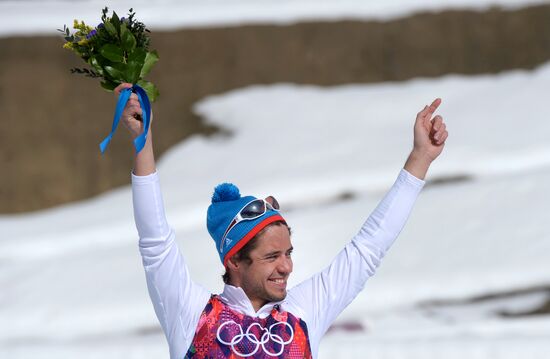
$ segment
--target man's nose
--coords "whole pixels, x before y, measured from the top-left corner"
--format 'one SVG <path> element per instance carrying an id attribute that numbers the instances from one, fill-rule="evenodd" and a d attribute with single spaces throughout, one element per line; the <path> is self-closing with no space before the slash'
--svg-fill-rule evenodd
<path id="1" fill-rule="evenodd" d="M 280 273 L 288 274 L 292 272 L 293 266 L 292 259 L 286 256 L 282 256 L 280 260 L 277 268 Z"/>

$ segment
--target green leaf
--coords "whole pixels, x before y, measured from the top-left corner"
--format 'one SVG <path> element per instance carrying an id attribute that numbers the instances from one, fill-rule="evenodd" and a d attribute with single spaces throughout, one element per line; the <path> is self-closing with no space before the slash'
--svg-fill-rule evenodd
<path id="1" fill-rule="evenodd" d="M 130 73 L 129 70 L 129 65 L 124 63 L 112 63 L 108 65 L 119 73 L 117 80 L 121 82 L 136 83 L 131 81 L 131 78 L 127 75 Z"/>
<path id="2" fill-rule="evenodd" d="M 118 62 L 122 62 L 124 58 L 123 57 L 123 50 L 119 47 L 113 44 L 105 44 L 100 50 L 101 55 L 107 59 L 111 61 Z"/>
<path id="3" fill-rule="evenodd" d="M 127 64 L 121 63 L 113 63 L 109 66 L 111 66 L 121 72 L 125 72 L 127 69 Z"/>
<path id="4" fill-rule="evenodd" d="M 124 75 L 127 80 L 127 82 L 134 84 L 139 80 L 139 77 L 141 68 L 140 64 L 136 62 L 133 62 L 128 64 L 126 71 L 125 70 Z"/>
<path id="5" fill-rule="evenodd" d="M 128 63 L 134 62 L 139 63 L 141 64 L 140 69 L 143 64 L 144 64 L 147 53 L 144 49 L 140 48 L 135 48 L 128 56 Z"/>
<path id="6" fill-rule="evenodd" d="M 118 83 L 117 83 L 107 80 L 101 82 L 101 86 L 105 89 L 109 91 L 113 91 L 116 86 L 118 86 Z"/>
<path id="7" fill-rule="evenodd" d="M 145 58 L 144 64 L 141 70 L 140 77 L 140 78 L 144 78 L 151 70 L 153 66 L 159 59 L 158 53 L 154 50 L 152 51 L 147 53 L 146 57 Z"/>
<path id="8" fill-rule="evenodd" d="M 104 69 L 107 74 L 109 74 L 112 79 L 122 82 L 124 81 L 124 76 L 122 72 L 115 68 L 111 66 L 104 66 Z"/>
<path id="9" fill-rule="evenodd" d="M 136 40 L 134 36 L 124 23 L 120 25 L 121 34 L 121 38 L 122 48 L 128 52 L 130 52 L 134 50 L 136 46 Z"/>
<path id="10" fill-rule="evenodd" d="M 113 11 L 113 14 L 111 18 L 111 21 L 116 29 L 117 29 L 118 33 L 120 33 L 121 22 L 120 19 L 116 13 L 116 12 Z"/>
<path id="11" fill-rule="evenodd" d="M 104 7 L 102 10 L 102 15 L 101 19 L 103 20 L 107 18 L 106 17 L 108 12 L 108 7 Z"/>
<path id="12" fill-rule="evenodd" d="M 107 19 L 104 23 L 105 28 L 109 33 L 111 35 L 115 37 L 117 37 L 118 34 L 116 29 L 114 25 L 108 20 Z"/>
<path id="13" fill-rule="evenodd" d="M 91 57 L 88 62 L 99 74 L 103 76 L 104 75 L 104 71 L 103 68 L 99 62 L 96 57 Z"/>
<path id="14" fill-rule="evenodd" d="M 160 94 L 158 90 L 155 85 L 150 82 L 142 80 L 139 80 L 137 84 L 141 86 L 146 92 L 151 102 L 153 102 L 157 99 Z"/>

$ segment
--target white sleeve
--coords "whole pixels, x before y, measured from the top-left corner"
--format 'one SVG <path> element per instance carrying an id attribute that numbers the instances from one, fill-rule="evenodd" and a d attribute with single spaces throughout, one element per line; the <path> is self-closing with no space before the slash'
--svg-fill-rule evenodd
<path id="1" fill-rule="evenodd" d="M 180 359 L 184 357 L 195 334 L 196 326 L 201 314 L 211 294 L 205 289 L 191 280 L 188 269 L 175 241 L 175 234 L 166 221 L 161 191 L 157 172 L 147 176 L 136 176 L 132 174 L 132 183 L 134 214 L 136 225 L 139 235 L 139 247 L 145 271 L 148 289 L 155 311 L 169 344 L 170 357 Z"/>
<path id="2" fill-rule="evenodd" d="M 366 221 L 357 235 L 348 243 L 327 268 L 288 291 L 290 300 L 296 305 L 301 308 L 311 336 L 312 343 L 319 343 L 321 338 L 335 319 L 363 288 L 368 278 L 372 276 L 386 252 L 394 242 L 402 229 L 412 209 L 414 203 L 424 183 L 403 169 L 392 187 Z"/>

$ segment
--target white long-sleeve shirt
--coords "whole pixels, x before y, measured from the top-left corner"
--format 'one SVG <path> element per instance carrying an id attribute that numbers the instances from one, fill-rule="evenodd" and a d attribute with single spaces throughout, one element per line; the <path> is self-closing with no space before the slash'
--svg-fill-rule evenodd
<path id="1" fill-rule="evenodd" d="M 279 304 L 282 310 L 287 311 L 306 322 L 313 357 L 317 358 L 321 338 L 335 319 L 363 288 L 368 278 L 372 276 L 382 259 L 401 231 L 425 182 L 402 169 L 391 188 L 363 225 L 359 232 L 325 269 L 289 290 L 284 301 L 265 304 L 257 313 L 242 288 L 226 285 L 220 297 L 230 308 L 246 315 L 263 318 L 269 315 L 274 305 Z M 157 316 L 168 341 L 171 359 L 182 359 L 192 343 L 200 316 L 211 296 L 209 291 L 192 280 L 185 262 L 175 242 L 175 234 L 166 221 L 163 202 L 157 172 L 147 176 L 132 176 L 134 215 L 140 239 L 139 246 L 144 266 L 149 293 Z"/>

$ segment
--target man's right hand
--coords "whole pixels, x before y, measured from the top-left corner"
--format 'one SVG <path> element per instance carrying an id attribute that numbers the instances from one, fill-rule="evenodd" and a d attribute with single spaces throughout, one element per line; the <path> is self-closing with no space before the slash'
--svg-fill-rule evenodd
<path id="1" fill-rule="evenodd" d="M 126 127 L 130 134 L 133 140 L 143 132 L 143 123 L 141 120 L 142 113 L 142 109 L 139 102 L 138 97 L 135 93 L 132 93 L 124 109 L 122 114 L 121 119 L 122 124 Z M 117 99 L 123 89 L 132 88 L 132 84 L 128 83 L 122 83 L 114 89 Z"/>
<path id="2" fill-rule="evenodd" d="M 130 98 L 127 103 L 124 109 L 121 117 L 121 121 L 128 130 L 133 140 L 142 133 L 144 129 L 143 123 L 140 119 L 142 115 L 142 109 L 136 94 L 131 94 Z M 150 128 L 145 145 L 141 151 L 135 155 L 135 160 L 133 173 L 138 176 L 146 176 L 156 171 L 156 167 L 153 150 L 152 139 L 152 130 Z M 122 83 L 113 90 L 118 98 L 122 89 L 131 88 L 133 84 L 127 83 Z M 151 122 L 153 117 L 151 112 Z"/>

